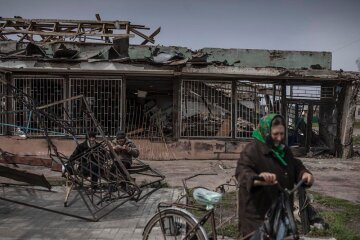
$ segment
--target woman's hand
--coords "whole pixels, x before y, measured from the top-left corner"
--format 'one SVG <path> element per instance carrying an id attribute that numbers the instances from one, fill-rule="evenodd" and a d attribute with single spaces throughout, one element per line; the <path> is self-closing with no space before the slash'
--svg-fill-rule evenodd
<path id="1" fill-rule="evenodd" d="M 309 186 L 313 185 L 314 181 L 314 179 L 313 175 L 307 172 L 304 172 L 302 176 L 302 180 L 304 180 L 304 183 Z"/>
<path id="2" fill-rule="evenodd" d="M 264 181 L 255 180 L 254 183 L 255 186 L 268 186 L 277 184 L 277 178 L 275 174 L 267 172 L 263 172 L 259 174 L 259 176 L 264 178 Z"/>

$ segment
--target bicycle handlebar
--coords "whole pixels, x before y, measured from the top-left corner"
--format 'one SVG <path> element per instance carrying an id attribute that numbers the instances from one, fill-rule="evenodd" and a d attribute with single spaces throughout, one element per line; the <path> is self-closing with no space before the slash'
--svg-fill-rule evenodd
<path id="1" fill-rule="evenodd" d="M 277 184 L 278 186 L 281 191 L 287 191 L 289 195 L 293 194 L 299 187 L 303 185 L 305 181 L 302 178 L 294 187 L 292 190 L 286 190 L 286 189 L 284 190 L 278 182 Z M 252 180 L 265 181 L 264 177 L 260 176 L 256 176 L 252 178 L 254 179 Z"/>

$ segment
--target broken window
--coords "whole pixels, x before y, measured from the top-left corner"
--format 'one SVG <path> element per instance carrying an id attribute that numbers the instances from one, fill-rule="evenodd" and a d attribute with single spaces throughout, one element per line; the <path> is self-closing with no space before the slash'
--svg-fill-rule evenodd
<path id="1" fill-rule="evenodd" d="M 122 79 L 118 78 L 117 79 L 101 78 L 70 78 L 70 96 L 84 95 L 95 117 L 103 129 L 106 135 L 114 136 L 117 130 L 122 127 Z M 81 112 L 82 106 L 80 101 L 77 101 L 70 106 L 70 115 L 71 121 L 76 121 L 72 124 L 76 127 L 76 135 L 86 135 L 85 129 L 95 129 L 94 123 L 88 119 L 77 115 Z"/>
<path id="2" fill-rule="evenodd" d="M 164 141 L 173 137 L 173 85 L 172 80 L 160 80 L 152 79 L 142 80 L 132 79 L 127 81 L 126 106 L 126 132 L 129 137 L 135 139 L 148 139 L 152 141 Z"/>
<path id="3" fill-rule="evenodd" d="M 322 85 L 289 85 L 286 90 L 287 98 L 287 109 L 288 131 L 288 144 L 291 146 L 296 145 L 302 147 L 306 147 L 308 150 L 312 147 L 323 147 L 326 145 L 323 139 L 329 139 L 330 135 L 324 132 L 324 129 L 333 129 L 329 125 L 334 125 L 336 130 L 336 121 L 330 124 L 327 122 L 330 118 L 327 121 L 324 117 L 321 125 L 320 109 L 326 107 L 335 107 L 336 94 L 334 85 Z"/>
<path id="4" fill-rule="evenodd" d="M 262 117 L 270 113 L 280 113 L 280 108 L 281 90 L 279 85 L 272 84 L 256 83 L 244 80 L 236 81 L 236 93 L 235 97 L 236 115 L 236 138 L 251 138 L 252 133 L 255 129 L 261 117 Z"/>
<path id="5" fill-rule="evenodd" d="M 231 124 L 232 118 L 232 81 L 211 81 L 189 80 L 183 80 L 181 87 L 181 121 L 180 136 L 185 137 L 232 137 L 232 128 Z"/>
<path id="6" fill-rule="evenodd" d="M 228 81 L 215 81 L 183 80 L 181 88 L 181 137 L 220 137 L 251 138 L 252 133 L 256 127 L 258 122 L 261 117 L 269 113 L 276 113 L 280 112 L 280 85 L 257 83 L 248 80 Z M 236 128 L 233 132 L 233 126 Z M 235 114 L 232 114 L 233 110 Z"/>
<path id="7" fill-rule="evenodd" d="M 256 121 L 259 117 L 260 112 L 265 112 L 266 110 L 264 106 L 260 106 L 260 99 L 257 95 L 257 86 L 248 81 L 236 81 L 236 90 L 235 101 L 236 111 L 235 109 L 236 117 L 236 138 L 250 138 L 253 131 L 256 125 Z"/>

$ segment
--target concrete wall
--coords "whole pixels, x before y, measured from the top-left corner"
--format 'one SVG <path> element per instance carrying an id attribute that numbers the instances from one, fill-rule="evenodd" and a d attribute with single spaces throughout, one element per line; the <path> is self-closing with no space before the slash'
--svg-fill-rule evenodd
<path id="1" fill-rule="evenodd" d="M 162 142 L 151 142 L 148 140 L 133 140 L 140 150 L 140 159 L 149 160 L 236 160 L 239 158 L 239 154 L 246 144 L 247 142 L 236 142 L 217 140 L 189 140 L 183 139 L 176 142 L 166 144 Z M 43 139 L 18 139 L 18 137 L 12 137 L 0 136 L 0 148 L 5 151 L 21 155 L 36 156 L 47 157 L 48 155 L 47 141 Z M 53 140 L 59 151 L 68 156 L 72 153 L 76 146 L 75 142 L 71 140 L 55 139 Z"/>

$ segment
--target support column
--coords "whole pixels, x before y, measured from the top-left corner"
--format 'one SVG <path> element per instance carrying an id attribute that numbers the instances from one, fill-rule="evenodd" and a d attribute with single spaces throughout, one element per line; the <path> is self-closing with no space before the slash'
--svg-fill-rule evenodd
<path id="1" fill-rule="evenodd" d="M 355 115 L 357 96 L 360 86 L 360 82 L 354 82 L 345 86 L 344 86 L 341 98 L 342 102 L 340 102 L 339 107 L 338 119 L 340 119 L 337 134 L 337 138 L 339 143 L 336 150 L 336 155 L 344 159 L 352 157 L 353 153 L 353 144 L 352 139 L 353 131 L 353 127 L 355 120 Z"/>
<path id="2" fill-rule="evenodd" d="M 120 128 L 125 131 L 126 129 L 126 105 L 127 107 L 126 98 L 126 78 L 124 74 L 122 77 L 122 85 L 121 102 L 122 109 L 121 114 L 122 112 L 121 121 L 121 126 Z"/>
<path id="3" fill-rule="evenodd" d="M 174 140 L 178 140 L 180 136 L 180 123 L 181 105 L 180 96 L 181 80 L 179 77 L 175 77 L 175 78 L 173 81 L 173 136 Z"/>
<path id="4" fill-rule="evenodd" d="M 284 117 L 286 125 L 285 134 L 285 140 L 286 146 L 288 143 L 288 125 L 287 110 L 286 93 L 286 83 L 284 80 L 281 84 L 281 115 Z"/>
<path id="5" fill-rule="evenodd" d="M 306 153 L 309 153 L 310 151 L 312 135 L 312 127 L 313 109 L 313 105 L 311 104 L 309 104 L 308 107 L 307 119 L 306 128 L 305 145 Z"/>
<path id="6" fill-rule="evenodd" d="M 237 119 L 236 114 L 237 98 L 236 94 L 237 90 L 236 80 L 233 80 L 232 83 L 232 94 L 231 92 L 232 99 L 232 103 L 231 110 L 232 114 L 231 123 L 232 129 L 231 131 L 232 139 L 235 139 L 236 135 L 236 125 Z M 255 113 L 256 115 L 256 110 Z"/>
<path id="7" fill-rule="evenodd" d="M 15 124 L 15 115 L 10 113 L 12 110 L 13 112 L 13 106 L 12 101 L 13 101 L 12 97 L 11 90 L 10 88 L 6 87 L 6 107 L 7 115 L 6 113 L 5 123 L 8 124 Z M 12 83 L 12 75 L 10 72 L 6 72 L 5 75 L 5 81 L 9 84 L 11 85 Z M 6 126 L 5 135 L 6 135 L 10 136 L 12 131 L 11 130 L 12 127 L 8 126 Z"/>
<path id="8" fill-rule="evenodd" d="M 273 94 L 272 99 L 273 97 L 272 101 L 273 107 L 273 112 L 276 113 L 280 110 L 275 106 L 277 106 L 275 102 L 276 100 L 276 84 L 273 84 Z"/>

